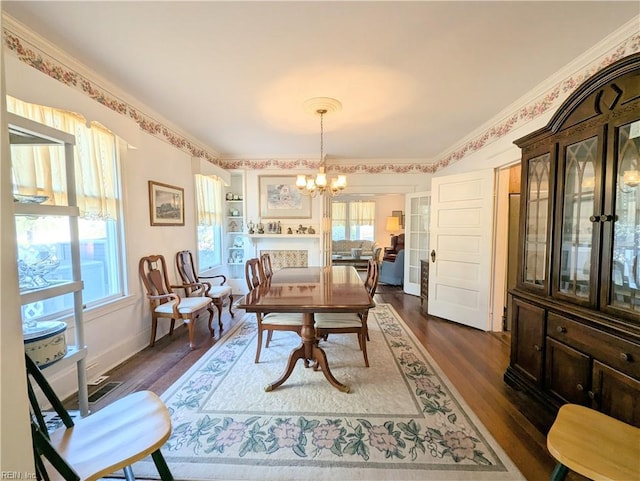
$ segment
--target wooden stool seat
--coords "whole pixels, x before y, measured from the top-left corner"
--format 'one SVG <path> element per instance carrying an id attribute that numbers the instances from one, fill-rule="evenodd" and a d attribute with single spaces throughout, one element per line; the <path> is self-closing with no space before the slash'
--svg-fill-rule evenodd
<path id="1" fill-rule="evenodd" d="M 551 454 L 559 463 L 551 477 L 552 481 L 564 479 L 567 468 L 593 480 L 640 480 L 640 429 L 589 408 L 573 404 L 567 404 L 562 406 L 547 436 L 547 446 Z"/>
<path id="2" fill-rule="evenodd" d="M 61 428 L 51 433 L 51 442 L 58 452 L 73 468 L 83 480 L 96 480 L 127 466 L 158 450 L 165 444 L 171 433 L 171 422 L 168 411 L 158 396 L 149 391 L 140 391 L 129 395 L 87 417 L 75 421 L 75 425 L 70 429 Z M 52 481 L 63 478 L 54 468 L 47 470 Z"/>

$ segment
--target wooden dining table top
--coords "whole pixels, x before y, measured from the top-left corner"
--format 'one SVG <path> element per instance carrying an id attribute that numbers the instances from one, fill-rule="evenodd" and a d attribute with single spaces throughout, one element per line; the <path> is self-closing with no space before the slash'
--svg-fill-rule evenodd
<path id="1" fill-rule="evenodd" d="M 356 312 L 369 309 L 376 306 L 364 286 L 363 281 L 353 266 L 332 266 L 330 267 L 289 267 L 280 269 L 274 272 L 270 282 L 262 284 L 245 296 L 238 306 L 248 312 L 267 312 L 271 311 L 284 312 Z"/>

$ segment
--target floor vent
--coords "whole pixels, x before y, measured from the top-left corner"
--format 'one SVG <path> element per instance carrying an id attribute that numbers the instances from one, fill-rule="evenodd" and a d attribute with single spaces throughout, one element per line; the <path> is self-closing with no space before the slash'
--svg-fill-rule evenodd
<path id="1" fill-rule="evenodd" d="M 43 411 L 42 413 L 45 424 L 49 433 L 51 433 L 63 425 L 62 419 L 58 415 L 55 411 Z M 81 418 L 79 410 L 68 410 L 68 413 L 74 421 Z"/>
<path id="2" fill-rule="evenodd" d="M 102 385 L 96 390 L 89 394 L 88 401 L 89 399 L 89 403 L 94 403 L 98 401 L 103 397 L 116 388 L 122 384 L 122 382 L 108 382 Z"/>

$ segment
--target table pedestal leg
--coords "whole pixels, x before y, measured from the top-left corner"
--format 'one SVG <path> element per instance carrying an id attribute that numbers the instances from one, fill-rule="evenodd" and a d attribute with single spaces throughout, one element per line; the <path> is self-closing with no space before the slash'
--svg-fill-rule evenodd
<path id="1" fill-rule="evenodd" d="M 303 326 L 301 332 L 302 344 L 291 352 L 284 372 L 276 381 L 266 386 L 265 391 L 269 392 L 275 389 L 285 382 L 292 373 L 296 363 L 300 359 L 305 359 L 305 366 L 308 366 L 307 360 L 314 360 L 314 367 L 319 366 L 329 383 L 341 391 L 347 393 L 351 390 L 349 387 L 341 383 L 334 377 L 329 368 L 328 362 L 324 350 L 318 346 L 318 340 L 315 334 L 314 320 L 313 313 L 303 313 Z"/>

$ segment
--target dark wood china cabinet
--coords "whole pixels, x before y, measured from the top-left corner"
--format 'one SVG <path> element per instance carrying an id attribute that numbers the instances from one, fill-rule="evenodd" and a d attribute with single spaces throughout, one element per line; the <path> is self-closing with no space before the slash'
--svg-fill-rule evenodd
<path id="1" fill-rule="evenodd" d="M 589 406 L 640 427 L 640 54 L 633 54 L 605 68 L 583 83 L 562 105 L 545 127 L 515 142 L 522 150 L 522 191 L 518 277 L 516 287 L 509 292 L 508 312 L 512 327 L 511 362 L 505 374 L 505 382 L 523 391 L 552 410 L 567 402 Z"/>

